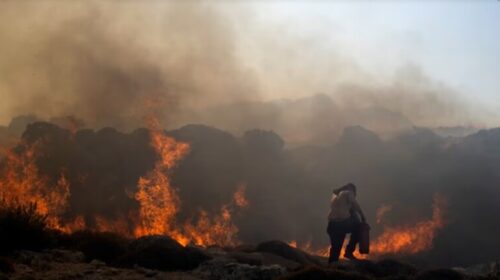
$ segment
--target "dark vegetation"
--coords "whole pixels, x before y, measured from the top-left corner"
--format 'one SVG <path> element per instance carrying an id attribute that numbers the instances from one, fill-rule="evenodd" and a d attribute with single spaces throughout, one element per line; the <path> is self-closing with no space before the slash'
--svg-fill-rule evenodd
<path id="1" fill-rule="evenodd" d="M 87 262 L 95 259 L 103 261 L 108 264 L 117 264 L 118 258 L 126 253 L 128 245 L 130 241 L 123 237 L 117 234 L 108 232 L 78 231 L 62 238 L 61 243 L 67 243 L 65 244 L 60 244 L 70 249 L 81 251 L 85 255 Z"/>
<path id="2" fill-rule="evenodd" d="M 286 259 L 294 261 L 300 264 L 317 265 L 321 264 L 321 261 L 319 259 L 315 258 L 310 255 L 291 247 L 287 244 L 281 241 L 269 241 L 258 244 L 256 251 L 263 252 L 271 253 L 282 257 Z"/>
<path id="3" fill-rule="evenodd" d="M 10 254 L 16 250 L 31 250 L 38 251 L 49 247 L 53 245 L 53 240 L 52 235 L 47 228 L 46 223 L 46 217 L 36 213 L 36 204 L 31 204 L 27 206 L 16 206 L 8 207 L 3 204 L 0 208 L 0 255 Z"/>
<path id="4" fill-rule="evenodd" d="M 133 240 L 128 239 L 120 235 L 111 232 L 77 231 L 70 234 L 66 234 L 52 230 L 47 227 L 46 218 L 36 213 L 34 205 L 9 207 L 3 206 L 0 209 L 0 253 L 6 257 L 0 257 L 0 268 L 2 272 L 11 272 L 14 268 L 8 257 L 14 255 L 16 251 L 23 250 L 40 251 L 53 248 L 63 248 L 71 250 L 81 251 L 85 256 L 85 260 L 89 262 L 95 259 L 102 261 L 109 265 L 121 267 L 133 267 L 137 265 L 147 268 L 162 270 L 188 270 L 196 268 L 200 263 L 211 258 L 195 247 L 184 247 L 174 240 L 166 236 L 148 236 Z"/>
<path id="5" fill-rule="evenodd" d="M 132 240 L 127 239 L 114 233 L 104 232 L 80 231 L 70 234 L 64 234 L 47 229 L 45 218 L 36 214 L 33 205 L 25 207 L 2 207 L 0 213 L 1 236 L 0 247 L 4 256 L 0 257 L 0 276 L 15 272 L 14 260 L 18 250 L 43 250 L 57 248 L 83 252 L 85 261 L 101 260 L 110 266 L 132 268 L 138 266 L 150 269 L 169 271 L 187 271 L 195 269 L 201 264 L 211 260 L 213 256 L 209 254 L 209 250 L 227 250 L 227 256 L 240 264 L 250 264 L 258 267 L 263 265 L 278 264 L 288 269 L 289 273 L 279 279 L 286 280 L 311 279 L 326 280 L 368 280 L 373 279 L 396 280 L 425 280 L 429 279 L 462 280 L 488 280 L 499 279 L 497 275 L 470 277 L 451 269 L 442 269 L 420 270 L 410 264 L 399 261 L 386 259 L 375 262 L 370 261 L 344 262 L 329 266 L 325 266 L 325 259 L 316 256 L 312 256 L 300 250 L 293 248 L 281 241 L 270 241 L 261 243 L 254 247 L 250 246 L 242 246 L 230 249 L 216 248 L 203 249 L 192 247 L 184 247 L 174 240 L 166 236 L 147 236 Z M 64 251 L 55 251 L 51 254 L 67 261 Z M 223 265 L 214 269 L 230 269 L 230 266 Z M 234 264 L 234 270 L 238 270 L 238 264 Z M 35 262 L 24 260 L 27 264 Z"/>
<path id="6" fill-rule="evenodd" d="M 334 266 L 327 267 L 321 266 L 307 266 L 281 277 L 280 280 L 307 280 L 311 279 L 318 280 L 368 280 L 372 279 L 395 280 L 493 280 L 500 279 L 499 276 L 492 275 L 486 276 L 468 276 L 451 269 L 435 269 L 425 270 L 419 273 L 415 267 L 411 270 L 407 270 L 410 265 L 391 260 L 391 268 L 387 269 L 387 263 L 363 261 L 346 265 Z M 365 269 L 369 266 L 369 270 Z"/>
<path id="7" fill-rule="evenodd" d="M 180 223 L 197 215 L 201 208 L 210 213 L 217 213 L 222 205 L 230 201 L 233 193 L 240 184 L 244 183 L 250 206 L 234 215 L 240 241 L 249 244 L 256 244 L 265 240 L 297 240 L 301 245 L 311 240 L 313 247 L 321 248 L 329 244 L 325 229 L 325 218 L 332 189 L 352 180 L 358 185 L 360 202 L 368 216 L 374 238 L 382 232 L 384 225 L 412 224 L 423 218 L 430 218 L 432 214 L 431 206 L 433 194 L 439 192 L 450 201 L 446 211 L 446 226 L 436 236 L 433 250 L 413 257 L 412 261 L 447 266 L 467 266 L 499 259 L 500 239 L 491 237 L 500 235 L 500 224 L 496 213 L 500 212 L 500 189 L 496 187 L 500 184 L 500 129 L 483 130 L 465 137 L 443 137 L 426 128 L 414 128 L 389 140 L 383 140 L 376 134 L 360 126 L 346 128 L 338 140 L 329 145 L 319 146 L 286 147 L 285 141 L 273 131 L 251 130 L 238 137 L 218 129 L 202 125 L 189 125 L 165 133 L 191 145 L 190 153 L 180 162 L 172 176 L 172 183 L 178 190 L 183 205 L 178 219 Z M 22 137 L 26 144 L 43 139 L 42 152 L 38 160 L 41 174 L 55 181 L 63 168 L 70 184 L 71 194 L 68 210 L 64 217 L 84 216 L 86 225 L 95 225 L 94 217 L 100 216 L 111 219 L 138 208 L 138 204 L 129 194 L 135 192 L 138 178 L 151 170 L 157 158 L 149 143 L 149 135 L 147 129 L 138 129 L 129 133 L 123 133 L 111 128 L 96 130 L 79 130 L 73 135 L 67 130 L 50 123 L 36 122 L 28 126 Z M 383 204 L 392 204 L 393 208 L 380 225 L 375 224 L 376 209 Z"/>
<path id="8" fill-rule="evenodd" d="M 127 252 L 123 256 L 119 258 L 119 264 L 121 265 L 130 267 L 136 264 L 148 268 L 168 271 L 171 270 L 190 270 L 195 268 L 201 263 L 211 258 L 200 250 L 192 247 L 184 247 L 174 240 L 166 236 L 146 236 L 133 241 L 128 248 Z"/>

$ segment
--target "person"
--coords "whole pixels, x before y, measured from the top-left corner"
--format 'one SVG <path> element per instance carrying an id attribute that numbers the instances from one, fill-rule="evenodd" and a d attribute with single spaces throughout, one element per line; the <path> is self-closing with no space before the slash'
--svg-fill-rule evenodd
<path id="1" fill-rule="evenodd" d="M 330 238 L 331 244 L 330 250 L 329 263 L 338 261 L 346 234 L 350 233 L 350 239 L 345 251 L 344 256 L 346 259 L 357 260 L 354 254 L 359 238 L 359 232 L 361 224 L 366 222 L 364 214 L 359 204 L 356 199 L 356 185 L 349 183 L 338 189 L 334 190 L 330 204 L 330 212 L 328 216 L 328 223 L 327 232 Z"/>

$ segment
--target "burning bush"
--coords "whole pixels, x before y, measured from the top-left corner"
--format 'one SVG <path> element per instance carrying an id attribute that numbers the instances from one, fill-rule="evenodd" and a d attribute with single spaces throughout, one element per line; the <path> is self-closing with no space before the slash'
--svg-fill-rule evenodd
<path id="1" fill-rule="evenodd" d="M 9 254 L 16 250 L 24 249 L 31 250 L 41 250 L 50 246 L 53 244 L 53 240 L 52 236 L 48 230 L 45 216 L 38 214 L 36 210 L 37 208 L 36 204 L 30 204 L 26 206 L 20 205 L 8 207 L 6 206 L 0 206 L 0 253 L 5 254 Z"/>

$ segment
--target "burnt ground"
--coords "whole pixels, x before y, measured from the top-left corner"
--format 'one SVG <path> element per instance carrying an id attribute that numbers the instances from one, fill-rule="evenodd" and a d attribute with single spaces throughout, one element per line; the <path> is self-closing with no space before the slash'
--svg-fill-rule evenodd
<path id="1" fill-rule="evenodd" d="M 465 268 L 418 268 L 411 264 L 396 259 L 384 259 L 377 261 L 361 261 L 357 262 L 343 261 L 337 264 L 328 266 L 325 258 L 310 255 L 298 249 L 290 247 L 285 242 L 275 241 L 264 242 L 256 246 L 242 246 L 234 248 L 209 247 L 211 248 L 177 247 L 170 238 L 157 236 L 142 239 L 134 244 L 133 249 L 112 260 L 105 261 L 92 258 L 80 251 L 56 248 L 46 249 L 38 252 L 21 250 L 0 258 L 0 279 L 171 279 L 201 280 L 224 279 L 280 279 L 284 280 L 299 279 L 417 279 L 500 279 L 500 271 L 498 263 L 494 263 Z M 101 259 L 100 255 L 93 255 Z"/>

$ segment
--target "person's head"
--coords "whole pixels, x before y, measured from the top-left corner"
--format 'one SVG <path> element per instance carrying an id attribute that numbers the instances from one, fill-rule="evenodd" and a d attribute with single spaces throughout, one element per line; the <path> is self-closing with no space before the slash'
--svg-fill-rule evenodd
<path id="1" fill-rule="evenodd" d="M 334 190 L 333 193 L 337 195 L 341 192 L 344 191 L 352 191 L 355 196 L 356 196 L 357 192 L 356 187 L 353 183 L 349 183 L 339 188 Z"/>

